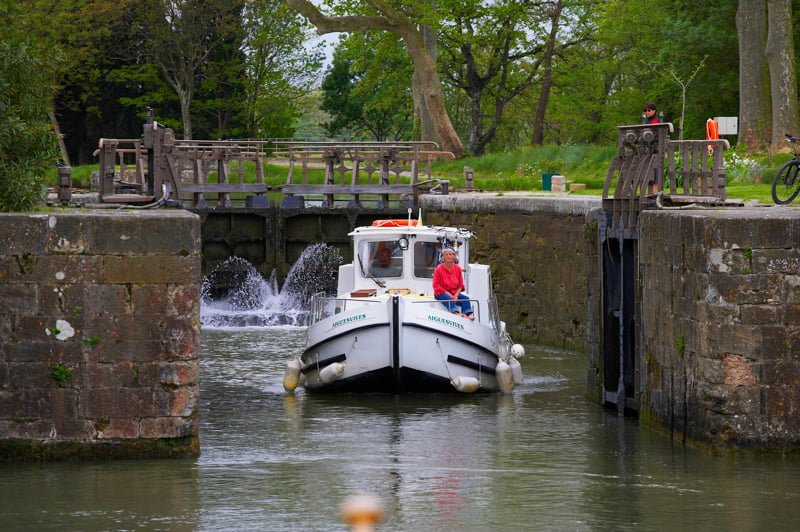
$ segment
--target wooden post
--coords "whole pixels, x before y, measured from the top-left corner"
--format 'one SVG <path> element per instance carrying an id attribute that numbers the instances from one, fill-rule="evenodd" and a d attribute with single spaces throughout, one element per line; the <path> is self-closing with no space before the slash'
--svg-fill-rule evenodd
<path id="1" fill-rule="evenodd" d="M 63 203 L 69 202 L 71 198 L 72 178 L 72 170 L 70 166 L 59 167 L 58 172 L 59 182 L 58 197 L 59 201 Z"/>
<path id="2" fill-rule="evenodd" d="M 101 139 L 101 143 L 99 167 L 99 195 L 101 199 L 105 195 L 110 195 L 114 193 L 115 161 L 117 142 L 110 139 Z"/>

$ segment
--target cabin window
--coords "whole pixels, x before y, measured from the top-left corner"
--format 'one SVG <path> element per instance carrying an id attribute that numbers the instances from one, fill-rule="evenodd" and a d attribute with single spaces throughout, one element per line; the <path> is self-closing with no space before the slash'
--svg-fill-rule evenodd
<path id="1" fill-rule="evenodd" d="M 401 277 L 403 274 L 403 251 L 397 241 L 372 241 L 362 243 L 361 256 L 366 263 L 362 265 L 362 270 L 366 270 L 366 275 L 378 278 Z"/>
<path id="2" fill-rule="evenodd" d="M 419 241 L 414 243 L 414 276 L 420 278 L 432 278 L 435 268 L 438 263 L 439 251 L 439 246 L 438 242 L 429 242 Z"/>

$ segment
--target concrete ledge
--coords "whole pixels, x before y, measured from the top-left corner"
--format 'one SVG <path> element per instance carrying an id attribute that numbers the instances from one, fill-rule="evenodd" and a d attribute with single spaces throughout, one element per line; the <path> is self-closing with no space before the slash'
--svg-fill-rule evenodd
<path id="1" fill-rule="evenodd" d="M 458 193 L 446 195 L 424 195 L 420 197 L 420 203 L 423 209 L 423 222 L 425 218 L 425 210 L 454 211 L 473 213 L 491 213 L 496 212 L 549 214 L 573 216 L 582 216 L 601 207 L 602 201 L 599 196 L 587 196 L 569 195 L 557 196 L 552 194 L 540 193 L 510 192 L 494 193 Z"/>

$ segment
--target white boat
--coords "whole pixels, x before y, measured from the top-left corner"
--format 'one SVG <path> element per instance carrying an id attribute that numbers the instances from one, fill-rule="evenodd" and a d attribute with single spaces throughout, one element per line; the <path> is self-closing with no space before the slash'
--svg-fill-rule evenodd
<path id="1" fill-rule="evenodd" d="M 300 384 L 310 391 L 403 393 L 408 392 L 442 392 L 509 391 L 523 380 L 518 358 L 525 353 L 521 345 L 513 344 L 499 316 L 489 266 L 469 263 L 470 230 L 450 227 L 425 226 L 410 217 L 406 220 L 377 220 L 372 226 L 356 228 L 351 234 L 354 262 L 339 267 L 337 295 L 331 297 L 321 293 L 312 296 L 306 346 L 303 354 L 288 363 L 283 386 L 290 392 Z M 446 246 L 453 248 L 464 273 L 465 290 L 474 311 L 474 319 L 453 313 L 440 301 L 434 298 L 432 280 L 434 270 L 441 260 L 441 249 Z M 388 255 L 389 261 L 383 264 L 375 262 L 381 253 Z"/>

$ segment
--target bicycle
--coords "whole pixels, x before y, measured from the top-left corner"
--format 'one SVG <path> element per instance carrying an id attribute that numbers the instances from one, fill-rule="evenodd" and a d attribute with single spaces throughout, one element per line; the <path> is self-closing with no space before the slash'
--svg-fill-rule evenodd
<path id="1" fill-rule="evenodd" d="M 772 197 L 775 203 L 781 205 L 791 203 L 800 193 L 800 181 L 798 174 L 800 174 L 800 137 L 796 137 L 786 133 L 786 140 L 792 144 L 793 157 L 779 168 L 773 180 L 772 187 Z"/>

